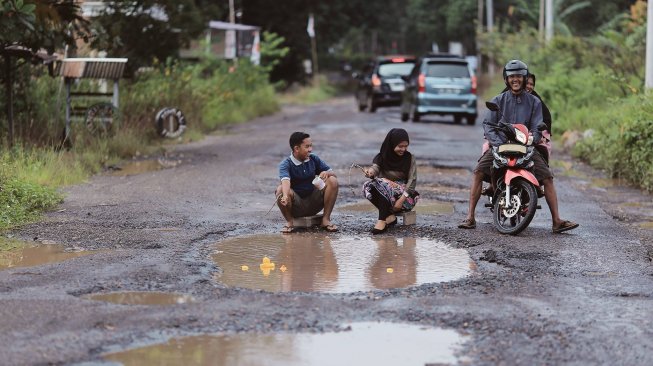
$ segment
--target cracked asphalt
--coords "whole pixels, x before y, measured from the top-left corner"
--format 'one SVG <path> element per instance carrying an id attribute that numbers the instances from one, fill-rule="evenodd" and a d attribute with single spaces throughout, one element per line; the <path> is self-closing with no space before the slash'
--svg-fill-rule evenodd
<path id="1" fill-rule="evenodd" d="M 161 342 L 173 337 L 211 333 L 272 332 L 340 332 L 347 322 L 366 321 L 397 322 L 450 328 L 470 337 L 460 352 L 469 365 L 585 365 L 589 364 L 652 365 L 653 357 L 653 233 L 644 223 L 651 221 L 652 196 L 618 184 L 597 186 L 592 179 L 603 175 L 554 150 L 554 169 L 562 218 L 580 222 L 580 228 L 564 234 L 551 234 L 551 219 L 545 201 L 528 229 L 517 237 L 501 235 L 492 226 L 490 212 L 479 204 L 476 230 L 457 230 L 456 225 L 465 216 L 471 172 L 480 154 L 482 126 L 455 125 L 450 118 L 433 116 L 420 123 L 401 123 L 398 108 L 379 109 L 375 114 L 357 112 L 352 98 L 339 98 L 312 106 L 285 106 L 280 113 L 236 126 L 198 142 L 170 147 L 164 158 L 179 162 L 175 167 L 128 176 L 97 175 L 84 184 L 65 188 L 66 201 L 42 220 L 12 233 L 25 240 L 54 242 L 98 252 L 59 263 L 0 271 L 0 361 L 14 365 L 101 363 L 103 354 Z M 288 138 L 293 130 L 311 133 L 315 152 L 338 172 L 340 192 L 333 219 L 341 231 L 329 236 L 367 237 L 376 217 L 368 213 L 338 210 L 340 206 L 360 202 L 360 176 L 348 171 L 352 163 L 370 164 L 389 128 L 406 127 L 411 137 L 410 148 L 419 161 L 417 188 L 425 199 L 453 203 L 454 214 L 419 213 L 416 226 L 399 226 L 386 235 L 423 237 L 440 240 L 467 251 L 477 267 L 471 276 L 453 282 L 424 284 L 407 288 L 338 294 L 308 293 L 275 293 L 224 286 L 213 278 L 220 270 L 210 257 L 221 240 L 241 235 L 277 233 L 284 223 L 277 209 L 266 214 L 273 202 L 278 162 L 289 153 Z M 174 306 L 120 305 L 88 300 L 81 295 L 116 291 L 166 291 L 191 295 L 198 301 Z"/>

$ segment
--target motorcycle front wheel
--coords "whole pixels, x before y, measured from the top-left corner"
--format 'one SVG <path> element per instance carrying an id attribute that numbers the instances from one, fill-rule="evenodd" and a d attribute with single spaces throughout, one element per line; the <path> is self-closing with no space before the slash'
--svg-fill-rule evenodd
<path id="1" fill-rule="evenodd" d="M 498 231 L 504 234 L 517 235 L 527 227 L 534 217 L 537 206 L 537 194 L 534 186 L 529 182 L 524 179 L 517 178 L 512 181 L 510 188 L 511 205 L 506 205 L 505 200 L 505 187 L 501 191 L 494 203 L 493 212 L 493 222 Z"/>

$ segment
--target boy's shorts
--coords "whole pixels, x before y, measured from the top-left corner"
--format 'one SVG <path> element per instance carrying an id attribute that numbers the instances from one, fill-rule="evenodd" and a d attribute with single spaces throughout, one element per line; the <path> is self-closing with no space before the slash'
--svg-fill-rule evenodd
<path id="1" fill-rule="evenodd" d="M 324 195 L 325 189 L 320 190 L 314 189 L 311 194 L 304 198 L 300 197 L 297 193 L 293 191 L 292 217 L 300 217 L 311 216 L 315 215 L 324 208 Z"/>

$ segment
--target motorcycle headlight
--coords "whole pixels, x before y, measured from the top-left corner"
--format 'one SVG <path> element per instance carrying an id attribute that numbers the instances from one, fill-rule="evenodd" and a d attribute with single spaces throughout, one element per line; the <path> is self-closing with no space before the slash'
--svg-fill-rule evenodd
<path id="1" fill-rule="evenodd" d="M 521 131 L 519 129 L 515 128 L 515 137 L 517 141 L 525 145 L 526 145 L 528 140 L 528 136 Z"/>

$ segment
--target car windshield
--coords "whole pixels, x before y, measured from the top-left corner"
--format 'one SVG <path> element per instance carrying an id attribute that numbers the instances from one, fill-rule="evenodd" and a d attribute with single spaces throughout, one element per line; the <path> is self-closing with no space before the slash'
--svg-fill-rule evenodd
<path id="1" fill-rule="evenodd" d="M 402 63 L 391 63 L 381 64 L 379 67 L 378 73 L 381 77 L 402 76 L 410 74 L 411 71 L 415 63 L 409 62 L 404 62 Z"/>
<path id="2" fill-rule="evenodd" d="M 450 63 L 432 62 L 427 63 L 426 76 L 429 77 L 454 78 L 468 78 L 470 77 L 468 69 L 466 65 L 459 63 Z"/>

